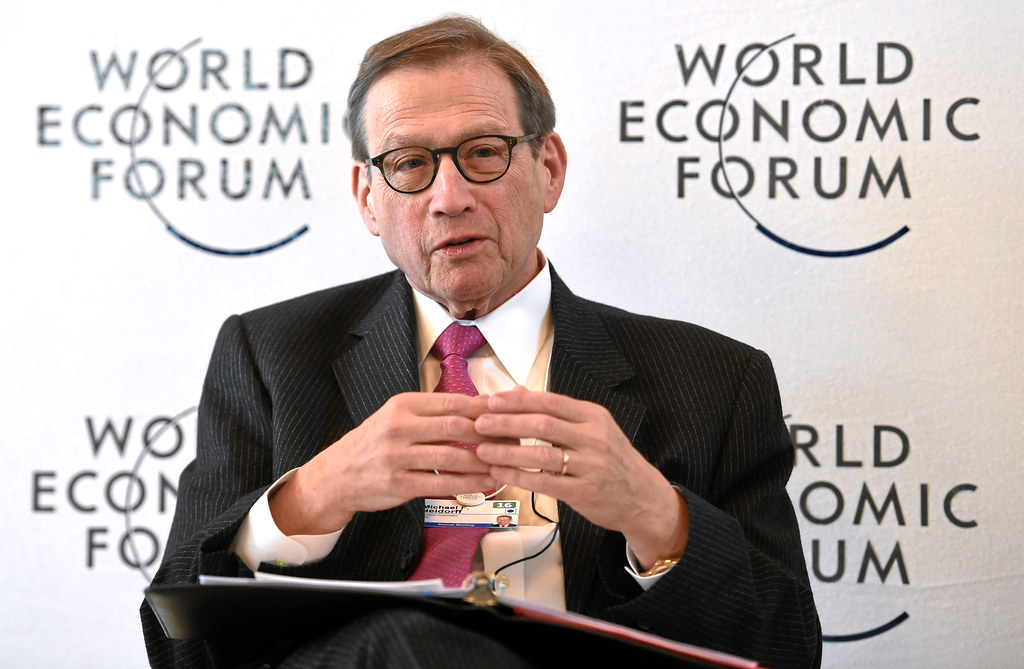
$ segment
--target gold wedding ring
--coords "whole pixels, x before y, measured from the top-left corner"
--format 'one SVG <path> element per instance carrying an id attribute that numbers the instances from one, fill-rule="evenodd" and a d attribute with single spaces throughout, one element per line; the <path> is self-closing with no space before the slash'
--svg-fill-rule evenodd
<path id="1" fill-rule="evenodd" d="M 562 466 L 558 476 L 565 476 L 567 472 L 567 469 L 569 461 L 569 455 L 564 447 L 560 447 L 562 454 Z"/>

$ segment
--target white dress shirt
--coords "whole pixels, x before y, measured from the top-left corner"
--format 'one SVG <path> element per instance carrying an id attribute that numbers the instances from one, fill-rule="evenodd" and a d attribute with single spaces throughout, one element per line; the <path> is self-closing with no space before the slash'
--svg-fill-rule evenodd
<path id="1" fill-rule="evenodd" d="M 468 371 L 479 393 L 486 395 L 512 389 L 518 385 L 533 390 L 546 390 L 548 386 L 548 369 L 553 336 L 550 311 L 551 281 L 546 261 L 543 268 L 527 286 L 492 312 L 476 320 L 457 322 L 477 326 L 487 343 L 468 359 Z M 557 537 L 542 554 L 525 562 L 511 563 L 538 552 L 551 540 L 558 526 L 533 513 L 532 496 L 538 513 L 554 522 L 558 520 L 557 502 L 554 498 L 507 486 L 494 499 L 519 500 L 519 526 L 514 530 L 495 530 L 484 536 L 480 543 L 479 566 L 489 573 L 499 571 L 499 582 L 505 586 L 503 594 L 564 609 L 564 576 L 560 543 Z M 418 345 L 421 390 L 430 391 L 436 386 L 440 377 L 440 361 L 429 352 L 437 338 L 454 320 L 440 304 L 414 291 L 419 340 Z M 523 444 L 545 443 L 530 439 L 522 439 Z"/>

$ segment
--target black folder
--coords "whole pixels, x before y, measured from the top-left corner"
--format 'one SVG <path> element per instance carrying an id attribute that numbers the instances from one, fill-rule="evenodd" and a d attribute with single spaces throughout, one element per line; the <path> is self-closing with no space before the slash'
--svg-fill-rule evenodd
<path id="1" fill-rule="evenodd" d="M 236 579 L 238 583 L 155 585 L 145 590 L 145 596 L 169 638 L 208 641 L 217 654 L 238 665 L 261 656 L 271 649 L 292 646 L 370 612 L 399 606 L 427 611 L 450 622 L 501 641 L 537 666 L 575 666 L 581 662 L 594 662 L 596 667 L 616 664 L 649 668 L 719 667 L 757 667 L 756 662 L 676 642 L 575 614 L 566 614 L 521 602 L 497 600 L 486 605 L 475 604 L 450 594 L 417 594 L 288 583 L 260 583 L 252 579 Z"/>

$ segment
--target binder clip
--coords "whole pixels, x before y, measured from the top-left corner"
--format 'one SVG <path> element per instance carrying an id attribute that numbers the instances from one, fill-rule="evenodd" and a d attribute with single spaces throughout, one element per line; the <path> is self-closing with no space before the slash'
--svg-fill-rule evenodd
<path id="1" fill-rule="evenodd" d="M 466 591 L 462 598 L 466 602 L 478 606 L 494 606 L 498 601 L 496 580 L 493 575 L 483 571 L 478 571 L 468 574 L 462 585 L 462 589 Z"/>

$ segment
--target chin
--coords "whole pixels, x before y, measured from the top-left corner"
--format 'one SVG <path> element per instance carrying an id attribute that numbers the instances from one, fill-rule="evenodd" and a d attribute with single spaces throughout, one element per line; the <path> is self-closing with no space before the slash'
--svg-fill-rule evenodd
<path id="1" fill-rule="evenodd" d="M 446 293 L 440 301 L 448 307 L 450 313 L 457 318 L 470 320 L 480 317 L 498 305 L 490 303 L 493 293 L 482 293 L 478 290 L 461 292 L 457 291 Z"/>
<path id="2" fill-rule="evenodd" d="M 491 280 L 489 276 L 483 276 L 478 272 L 467 272 L 456 278 L 449 276 L 433 284 L 435 294 L 441 296 L 443 301 L 464 304 L 468 303 L 476 305 L 484 305 L 497 290 L 497 283 Z"/>

